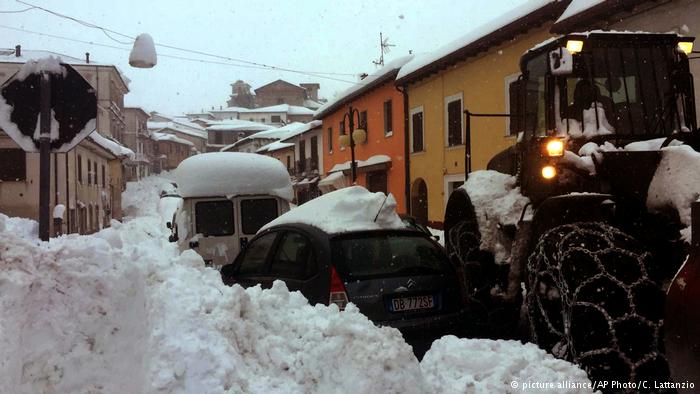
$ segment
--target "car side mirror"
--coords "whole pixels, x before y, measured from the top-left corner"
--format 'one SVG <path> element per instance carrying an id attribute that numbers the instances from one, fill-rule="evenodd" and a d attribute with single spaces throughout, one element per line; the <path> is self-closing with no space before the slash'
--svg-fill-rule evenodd
<path id="1" fill-rule="evenodd" d="M 166 226 L 168 229 L 172 229 L 172 224 L 169 220 L 167 223 L 166 221 Z"/>
<path id="2" fill-rule="evenodd" d="M 178 240 L 178 239 L 177 235 L 171 234 L 168 239 L 170 243 L 171 242 L 177 242 Z"/>

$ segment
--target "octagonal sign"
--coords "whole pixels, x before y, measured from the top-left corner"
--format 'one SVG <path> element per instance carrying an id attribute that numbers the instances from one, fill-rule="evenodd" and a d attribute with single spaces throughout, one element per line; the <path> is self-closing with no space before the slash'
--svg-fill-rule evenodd
<path id="1" fill-rule="evenodd" d="M 60 62 L 58 58 L 49 57 L 42 59 L 29 61 L 0 88 L 0 127 L 6 133 L 26 152 L 38 152 L 40 131 L 40 94 L 41 72 L 49 73 L 51 98 L 51 113 L 50 142 L 51 152 L 67 152 L 96 129 L 97 99 L 95 89 L 71 66 Z"/>

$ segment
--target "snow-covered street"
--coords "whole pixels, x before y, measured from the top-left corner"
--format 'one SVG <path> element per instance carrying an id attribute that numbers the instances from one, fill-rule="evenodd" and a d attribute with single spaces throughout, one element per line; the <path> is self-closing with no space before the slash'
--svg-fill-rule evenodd
<path id="1" fill-rule="evenodd" d="M 436 342 L 420 364 L 397 330 L 377 327 L 351 306 L 341 313 L 336 306 L 310 305 L 299 292 L 289 292 L 281 281 L 270 290 L 224 286 L 218 272 L 205 266 L 200 256 L 189 250 L 181 254 L 167 239 L 169 233 L 160 214 L 158 191 L 169 180 L 152 176 L 138 183 L 130 183 L 124 197 L 127 219 L 93 235 L 66 235 L 42 244 L 36 237 L 36 222 L 0 215 L 0 289 L 1 297 L 0 342 L 0 393 L 124 393 L 206 393 L 229 392 L 268 393 L 388 392 L 419 393 L 520 392 L 511 382 L 522 384 L 528 381 L 589 383 L 584 371 L 564 361 L 555 359 L 534 345 L 507 341 L 473 340 L 445 337 Z M 590 392 L 586 389 L 555 390 L 550 392 Z"/>

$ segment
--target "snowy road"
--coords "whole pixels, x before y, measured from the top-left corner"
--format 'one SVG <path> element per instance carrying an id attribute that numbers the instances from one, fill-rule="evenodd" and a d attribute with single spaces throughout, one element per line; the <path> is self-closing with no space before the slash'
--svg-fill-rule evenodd
<path id="1" fill-rule="evenodd" d="M 89 236 L 67 235 L 42 244 L 36 237 L 36 222 L 0 215 L 0 393 L 157 393 L 278 392 L 282 393 L 377 392 L 425 393 L 522 392 L 523 383 L 532 381 L 589 383 L 585 373 L 569 363 L 555 359 L 535 346 L 505 341 L 470 340 L 445 337 L 436 342 L 420 364 L 396 329 L 376 327 L 352 306 L 342 313 L 334 306 L 310 306 L 298 292 L 290 293 L 280 281 L 270 290 L 224 286 L 217 271 L 205 267 L 201 258 L 191 250 L 180 254 L 174 244 L 167 242 L 168 231 L 159 212 L 168 207 L 159 206 L 158 192 L 165 179 L 153 177 L 129 186 L 123 199 L 128 216 L 123 223 L 113 222 L 112 227 Z M 586 389 L 572 389 L 568 392 L 591 392 Z M 556 388 L 550 392 L 567 392 Z"/>

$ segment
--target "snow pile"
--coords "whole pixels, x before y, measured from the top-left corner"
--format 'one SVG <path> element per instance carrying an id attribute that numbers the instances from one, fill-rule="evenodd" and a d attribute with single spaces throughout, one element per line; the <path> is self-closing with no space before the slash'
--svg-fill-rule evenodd
<path id="1" fill-rule="evenodd" d="M 562 119 L 558 120 L 557 129 L 566 132 L 571 138 L 581 138 L 590 139 L 596 136 L 613 134 L 615 130 L 612 125 L 608 122 L 603 105 L 603 104 L 594 101 L 588 109 L 582 109 L 582 115 L 583 125 L 575 119 Z"/>
<path id="2" fill-rule="evenodd" d="M 43 58 L 28 60 L 21 68 L 15 76 L 15 80 L 22 81 L 33 74 L 37 74 L 45 71 L 51 74 L 59 74 L 63 77 L 65 77 L 67 73 L 65 68 L 61 66 L 62 59 L 59 57 L 48 56 Z"/>
<path id="3" fill-rule="evenodd" d="M 119 158 L 128 158 L 134 161 L 135 157 L 135 153 L 130 149 L 116 141 L 112 139 L 103 136 L 96 130 L 89 134 L 89 138 L 97 144 L 110 152 Z M 95 122 L 94 119 L 87 123 L 91 126 L 91 122 Z M 94 128 L 94 124 L 90 127 Z"/>
<path id="4" fill-rule="evenodd" d="M 199 393 L 234 392 L 425 392 L 420 366 L 397 329 L 376 327 L 353 306 L 340 313 L 336 306 L 310 306 L 299 293 L 290 293 L 281 281 L 268 290 L 224 286 L 217 271 L 204 267 L 202 259 L 191 250 L 179 255 L 175 245 L 164 240 L 167 232 L 153 208 L 157 203 L 157 188 L 129 188 L 126 206 L 133 208 L 134 201 L 142 201 L 138 214 L 143 216 L 122 224 L 112 220 L 111 227 L 91 236 L 67 235 L 42 244 L 36 237 L 36 222 L 0 216 L 0 261 L 0 316 L 0 362 L 4 368 L 0 376 L 0 387 L 12 393 L 61 392 Z"/>
<path id="5" fill-rule="evenodd" d="M 294 197 L 290 178 L 286 169 L 280 161 L 270 157 L 256 154 L 232 152 L 214 152 L 192 156 L 180 163 L 174 173 L 181 197 L 201 197 L 247 195 L 271 195 L 290 200 Z"/>
<path id="6" fill-rule="evenodd" d="M 474 207 L 481 235 L 481 249 L 493 252 L 496 262 L 501 264 L 509 262 L 511 245 L 511 240 L 504 236 L 499 229 L 499 225 L 517 225 L 524 208 L 529 203 L 529 199 L 521 195 L 520 188 L 516 186 L 516 178 L 496 171 L 487 170 L 471 172 L 462 188 L 466 190 Z"/>
<path id="7" fill-rule="evenodd" d="M 380 192 L 373 193 L 361 186 L 352 186 L 325 194 L 291 210 L 262 227 L 261 231 L 272 226 L 291 223 L 302 223 L 316 227 L 327 233 L 332 234 L 354 231 L 386 229 L 402 229 L 406 227 L 396 212 L 396 200 L 392 194 L 386 195 Z"/>
<path id="8" fill-rule="evenodd" d="M 453 336 L 446 336 L 433 343 L 432 347 L 425 355 L 421 364 L 430 392 L 447 394 L 452 393 L 520 393 L 524 392 L 561 393 L 589 393 L 593 391 L 589 388 L 592 384 L 583 370 L 565 361 L 557 359 L 533 344 L 522 344 L 516 341 L 494 340 L 459 339 Z M 526 383 L 551 383 L 555 386 L 550 389 L 534 388 L 526 389 Z M 557 386 L 563 382 L 575 383 L 579 388 L 571 388 L 566 385 Z"/>
<path id="9" fill-rule="evenodd" d="M 662 150 L 662 158 L 649 187 L 646 204 L 651 211 L 657 211 L 669 208 L 675 208 L 678 213 L 683 224 L 689 226 L 681 232 L 685 240 L 690 241 L 691 226 L 691 204 L 700 199 L 700 154 L 687 145 L 666 148 Z"/>

